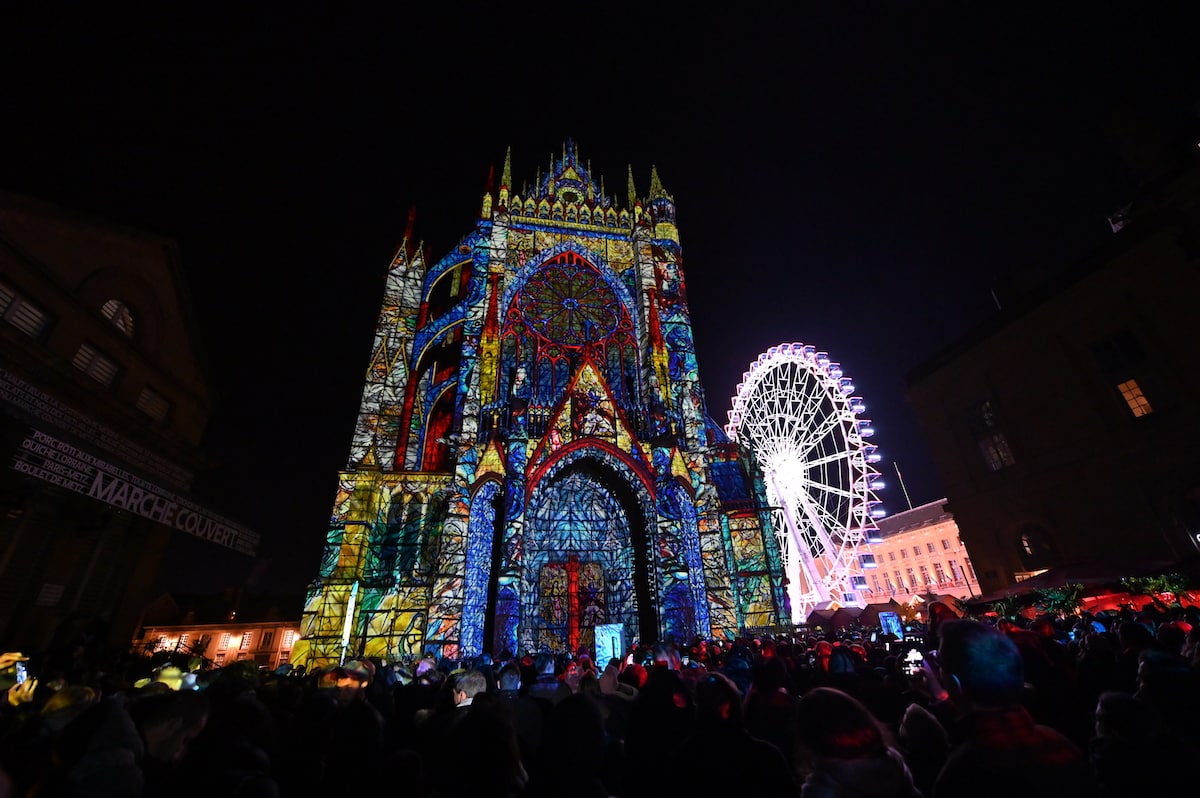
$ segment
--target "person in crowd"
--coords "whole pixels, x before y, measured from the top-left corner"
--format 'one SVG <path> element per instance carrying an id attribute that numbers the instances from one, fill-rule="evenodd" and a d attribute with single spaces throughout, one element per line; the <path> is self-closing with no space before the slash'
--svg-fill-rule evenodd
<path id="1" fill-rule="evenodd" d="M 729 678 L 720 672 L 709 672 L 695 684 L 695 720 L 689 731 L 661 762 L 659 772 L 653 782 L 661 784 L 668 780 L 687 795 L 736 794 L 747 791 L 757 797 L 768 798 L 775 796 L 795 798 L 798 786 L 788 760 L 776 745 L 751 734 L 745 725 L 742 693 Z M 738 762 L 738 768 L 707 767 L 705 763 Z"/>
<path id="2" fill-rule="evenodd" d="M 548 707 L 546 703 L 529 697 L 521 692 L 522 683 L 519 666 L 511 663 L 501 668 L 497 678 L 497 689 L 494 693 L 498 699 L 507 703 L 517 737 L 523 763 L 527 771 L 531 771 L 536 753 L 540 750 Z"/>
<path id="3" fill-rule="evenodd" d="M 551 705 L 572 693 L 571 688 L 564 682 L 558 678 L 557 665 L 554 656 L 548 652 L 542 652 L 535 655 L 534 662 L 537 674 L 534 682 L 528 686 L 527 694 L 532 698 L 544 701 Z"/>
<path id="4" fill-rule="evenodd" d="M 330 790 L 343 789 L 354 792 L 368 789 L 373 772 L 385 755 L 386 722 L 382 714 L 368 699 L 367 690 L 372 675 L 360 660 L 353 660 L 316 674 L 316 689 L 311 697 L 313 709 L 311 735 L 301 743 L 310 751 L 297 765 L 301 771 L 288 774 L 290 778 L 301 779 L 308 785 L 318 784 L 317 793 L 324 794 Z M 344 763 L 357 762 L 355 769 L 345 769 Z"/>
<path id="5" fill-rule="evenodd" d="M 801 787 L 801 798 L 850 798 L 860 796 L 876 798 L 922 798 L 902 755 L 893 744 L 891 734 L 859 700 L 835 687 L 815 687 L 803 695 L 798 702 L 796 719 L 797 739 L 807 774 Z"/>
<path id="6" fill-rule="evenodd" d="M 1182 771 L 1178 763 L 1195 761 L 1196 751 L 1188 749 L 1187 743 L 1165 733 L 1153 710 L 1133 695 L 1117 691 L 1106 691 L 1099 696 L 1094 713 L 1094 734 L 1087 746 L 1089 761 L 1097 782 L 1100 798 L 1147 798 L 1174 794 L 1180 786 Z M 1162 763 L 1165 767 L 1153 767 L 1150 763 Z"/>
<path id="7" fill-rule="evenodd" d="M 963 740 L 950 753 L 935 783 L 933 798 L 981 798 L 1018 795 L 1027 798 L 1046 796 L 1085 795 L 1095 791 L 1092 773 L 1082 750 L 1062 733 L 1037 723 L 1022 703 L 1025 680 L 1023 657 L 1011 637 L 986 624 L 972 620 L 954 620 L 942 625 L 937 660 L 938 686 L 956 711 L 959 732 L 950 737 Z"/>
<path id="8" fill-rule="evenodd" d="M 543 746 L 523 798 L 609 798 L 613 793 L 604 779 L 605 774 L 613 770 L 606 768 L 606 758 L 610 750 L 606 738 L 601 708 L 590 694 L 581 692 L 564 698 L 553 706 L 548 717 Z"/>
<path id="9" fill-rule="evenodd" d="M 435 660 L 431 655 L 425 654 L 413 666 L 413 678 L 406 684 L 401 682 L 393 686 L 394 711 L 397 728 L 393 736 L 401 746 L 412 747 L 415 743 L 415 730 L 418 713 L 431 713 L 434 707 L 436 698 L 442 689 L 444 678 Z"/>
<path id="10" fill-rule="evenodd" d="M 528 783 L 528 773 L 522 761 L 519 742 L 510 711 L 510 704 L 487 690 L 487 674 L 477 670 L 471 670 L 455 678 L 456 722 L 444 729 L 444 736 L 432 754 L 426 757 L 432 798 L 474 798 L 485 795 L 501 798 L 515 798 L 522 794 Z"/>
<path id="11" fill-rule="evenodd" d="M 1183 656 L 1160 648 L 1151 647 L 1143 650 L 1139 656 L 1136 697 L 1153 711 L 1165 734 L 1188 744 L 1196 753 L 1200 753 L 1200 673 L 1193 669 Z"/>
<path id="12" fill-rule="evenodd" d="M 796 698 L 789 689 L 790 680 L 786 665 L 781 657 L 771 656 L 762 659 L 753 666 L 751 685 L 743 701 L 743 715 L 747 731 L 751 734 L 774 744 L 790 762 L 794 747 L 794 718 Z"/>
<path id="13" fill-rule="evenodd" d="M 663 665 L 656 665 L 650 668 L 646 681 L 633 701 L 626 730 L 625 771 L 623 781 L 627 798 L 638 798 L 656 793 L 659 788 L 658 776 L 661 762 L 680 739 L 690 732 L 694 713 L 693 699 L 679 672 Z"/>
<path id="14" fill-rule="evenodd" d="M 911 703 L 906 708 L 898 726 L 897 737 L 899 748 L 912 775 L 914 784 L 923 795 L 931 797 L 937 776 L 944 765 L 950 749 L 949 737 L 941 722 L 927 709 L 919 703 Z"/>
<path id="15" fill-rule="evenodd" d="M 419 729 L 430 751 L 448 740 L 455 726 L 463 721 L 476 697 L 487 690 L 486 678 L 484 674 L 475 670 L 452 673 L 448 682 L 448 690 L 453 705 L 435 712 L 422 723 Z"/>
<path id="16" fill-rule="evenodd" d="M 1120 685 L 1120 678 L 1115 637 L 1108 632 L 1098 633 L 1093 630 L 1079 637 L 1075 664 L 1077 701 L 1075 705 L 1076 714 L 1084 717 L 1095 706 L 1100 695 L 1106 692 L 1117 690 Z"/>
<path id="17" fill-rule="evenodd" d="M 209 720 L 182 758 L 177 776 L 166 784 L 163 795 L 204 796 L 218 794 L 251 798 L 272 798 L 281 794 L 282 788 L 274 774 L 280 770 L 281 748 L 280 728 L 268 705 L 258 696 L 255 689 L 246 689 L 239 692 L 210 689 L 202 693 L 192 693 L 210 698 L 211 708 Z"/>
<path id="18" fill-rule="evenodd" d="M 1136 690 L 1140 656 L 1143 650 L 1157 646 L 1153 631 L 1145 624 L 1132 619 L 1127 619 L 1120 622 L 1117 627 L 1118 649 L 1118 682 L 1115 688 L 1121 691 L 1132 693 Z"/>

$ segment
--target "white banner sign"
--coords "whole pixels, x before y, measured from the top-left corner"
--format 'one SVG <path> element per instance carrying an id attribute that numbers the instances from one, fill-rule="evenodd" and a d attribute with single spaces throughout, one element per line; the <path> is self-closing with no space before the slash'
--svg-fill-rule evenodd
<path id="1" fill-rule="evenodd" d="M 35 428 L 21 443 L 16 452 L 12 466 L 15 470 L 204 539 L 249 555 L 256 554 L 260 535 L 163 489 Z"/>

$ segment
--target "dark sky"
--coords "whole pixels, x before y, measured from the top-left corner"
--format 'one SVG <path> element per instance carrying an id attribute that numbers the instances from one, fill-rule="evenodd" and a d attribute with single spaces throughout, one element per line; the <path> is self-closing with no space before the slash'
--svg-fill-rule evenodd
<path id="1" fill-rule="evenodd" d="M 179 535 L 162 582 L 176 590 L 214 589 L 250 580 L 253 588 L 299 592 L 314 574 L 340 468 L 345 465 L 387 266 L 415 206 L 415 234 L 439 257 L 472 228 L 488 173 L 512 147 L 514 183 L 530 181 L 569 136 L 623 203 L 627 164 L 644 195 L 652 163 L 676 200 L 694 331 L 710 415 L 722 425 L 743 370 L 770 345 L 798 340 L 828 351 L 855 380 L 875 425 L 890 511 L 908 506 L 894 474 L 898 464 L 913 505 L 942 498 L 942 487 L 904 397 L 905 373 L 994 312 L 993 286 L 1016 269 L 1061 267 L 1110 234 L 1105 217 L 1131 194 L 1136 180 L 1104 133 L 1114 110 L 1133 103 L 1146 118 L 1186 116 L 1195 112 L 1195 21 L 1166 3 L 884 4 L 848 11 L 750 4 L 717 14 L 605 3 L 594 17 L 559 6 L 509 19 L 506 4 L 439 12 L 320 10 L 300 2 L 272 12 L 212 5 L 133 19 L 79 8 L 5 12 L 1 187 L 177 239 L 217 404 L 205 445 L 222 466 L 197 486 L 213 506 L 263 533 L 262 564 Z"/>

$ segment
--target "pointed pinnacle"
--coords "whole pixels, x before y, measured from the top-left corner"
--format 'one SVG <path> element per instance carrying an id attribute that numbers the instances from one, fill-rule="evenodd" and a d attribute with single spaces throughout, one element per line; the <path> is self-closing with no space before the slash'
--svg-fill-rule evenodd
<path id="1" fill-rule="evenodd" d="M 508 188 L 511 188 L 511 145 L 506 150 L 506 154 L 501 177 L 501 185 Z"/>
<path id="2" fill-rule="evenodd" d="M 654 199 L 662 197 L 666 194 L 663 188 L 657 171 L 656 166 L 652 165 L 650 181 L 649 198 Z"/>

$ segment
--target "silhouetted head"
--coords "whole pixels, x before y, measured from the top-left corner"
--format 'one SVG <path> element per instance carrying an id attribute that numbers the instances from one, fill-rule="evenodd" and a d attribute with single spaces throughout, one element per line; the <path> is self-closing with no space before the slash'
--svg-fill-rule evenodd
<path id="1" fill-rule="evenodd" d="M 807 691 L 798 702 L 797 715 L 797 740 L 818 758 L 839 759 L 868 758 L 884 754 L 887 747 L 887 736 L 883 727 L 867 707 L 850 695 L 834 688 L 818 687 Z"/>
<path id="2" fill-rule="evenodd" d="M 945 687 L 970 703 L 994 707 L 1006 706 L 1020 702 L 1024 685 L 1024 665 L 1019 649 L 1009 636 L 982 622 L 966 619 L 950 621 L 942 625 L 939 632 L 938 662 Z"/>
<path id="3" fill-rule="evenodd" d="M 742 709 L 742 696 L 737 686 L 730 678 L 719 672 L 711 672 L 695 684 L 695 702 L 697 713 L 697 722 L 702 725 L 741 725 L 743 720 Z"/>

